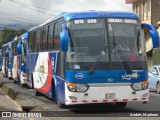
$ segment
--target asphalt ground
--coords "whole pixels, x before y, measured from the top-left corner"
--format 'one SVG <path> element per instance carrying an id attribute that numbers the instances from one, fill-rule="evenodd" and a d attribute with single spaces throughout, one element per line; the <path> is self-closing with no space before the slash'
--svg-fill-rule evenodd
<path id="1" fill-rule="evenodd" d="M 159 105 L 160 99 L 160 95 L 155 92 L 150 92 L 150 99 L 148 103 L 147 104 L 143 104 L 140 102 L 132 102 L 127 104 L 126 108 L 119 108 L 117 107 L 113 104 L 91 104 L 85 105 L 71 106 L 65 109 L 60 109 L 57 104 L 56 104 L 50 99 L 45 96 L 35 96 L 32 89 L 27 89 L 29 88 L 22 87 L 17 84 L 13 83 L 13 80 L 8 80 L 7 78 L 3 78 L 0 74 L 0 85 L 3 92 L 7 95 L 20 106 L 21 106 L 22 110 L 22 111 L 33 112 L 39 112 L 44 116 L 47 117 L 44 119 L 55 119 L 72 120 L 91 119 L 91 118 L 96 120 L 99 119 L 115 119 L 113 120 L 127 119 L 127 118 L 132 120 L 133 119 L 138 120 L 143 119 L 147 120 L 149 118 L 147 117 L 140 117 L 142 116 L 136 117 L 129 117 L 131 113 L 152 113 L 158 113 L 160 116 L 160 103 Z M 42 118 L 31 118 L 29 119 L 34 119 L 43 120 L 44 117 Z M 160 117 L 152 117 L 152 119 L 159 119 Z M 10 110 L 16 111 L 13 109 L 7 108 Z"/>

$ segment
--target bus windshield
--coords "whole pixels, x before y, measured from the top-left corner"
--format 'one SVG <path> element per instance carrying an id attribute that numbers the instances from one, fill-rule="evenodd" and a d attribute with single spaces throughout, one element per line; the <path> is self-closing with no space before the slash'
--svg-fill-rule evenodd
<path id="1" fill-rule="evenodd" d="M 125 19 L 108 19 L 108 27 L 110 43 L 111 53 L 111 58 L 112 62 L 116 62 L 121 61 L 120 56 L 118 53 L 118 50 L 120 50 L 124 56 L 126 61 L 145 61 L 145 44 L 144 35 L 139 22 L 135 20 Z M 114 45 L 116 44 L 117 46 Z"/>
<path id="2" fill-rule="evenodd" d="M 69 40 L 69 44 L 66 61 L 67 63 L 66 65 L 67 69 L 73 69 L 90 70 L 90 69 L 95 62 L 97 58 L 101 53 L 106 44 L 109 44 L 109 50 L 107 50 L 101 59 L 97 64 L 95 70 L 116 69 L 125 69 L 125 68 L 122 63 L 122 61 L 127 61 L 128 66 L 132 69 L 142 69 L 146 68 L 144 42 L 144 38 L 143 33 L 141 29 L 140 23 L 136 20 L 114 19 L 77 19 L 79 20 L 74 20 L 67 22 L 67 25 L 70 38 Z M 118 55 L 118 50 L 120 50 L 125 57 L 126 58 L 122 60 L 119 54 Z M 114 44 L 115 42 L 117 45 L 116 47 Z M 136 62 L 137 66 L 133 64 L 135 64 Z M 118 45 L 119 49 L 117 47 Z"/>

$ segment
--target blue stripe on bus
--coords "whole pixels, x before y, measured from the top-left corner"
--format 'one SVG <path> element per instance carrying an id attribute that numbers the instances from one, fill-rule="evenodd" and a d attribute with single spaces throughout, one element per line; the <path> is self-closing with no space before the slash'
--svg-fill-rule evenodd
<path id="1" fill-rule="evenodd" d="M 146 80 L 148 80 L 148 75 L 147 70 L 137 71 L 132 71 L 132 74 L 128 75 L 126 75 L 126 71 L 124 70 L 99 70 L 93 71 L 95 72 L 91 75 L 89 75 L 89 71 L 73 71 L 69 70 L 65 72 L 66 80 L 67 81 L 81 84 L 96 83 L 109 83 L 109 81 L 107 80 L 111 79 L 113 80 L 112 83 L 124 83 L 122 82 L 133 83 L 140 82 Z"/>

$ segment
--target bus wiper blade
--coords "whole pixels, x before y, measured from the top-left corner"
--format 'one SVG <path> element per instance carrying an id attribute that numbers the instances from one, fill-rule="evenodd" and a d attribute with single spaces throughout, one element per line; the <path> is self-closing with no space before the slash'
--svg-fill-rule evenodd
<path id="1" fill-rule="evenodd" d="M 97 58 L 95 63 L 94 63 L 89 71 L 89 75 L 92 75 L 94 71 L 96 65 L 101 59 L 103 55 L 105 55 L 106 52 L 104 52 L 108 49 L 109 45 L 110 44 L 106 44 L 104 48 L 103 48 L 101 53 Z"/>
<path id="2" fill-rule="evenodd" d="M 113 44 L 115 48 L 115 51 L 117 48 L 117 51 L 121 58 L 122 62 L 123 63 L 125 68 L 127 72 L 127 74 L 131 74 L 131 71 L 126 60 L 124 55 L 120 47 L 115 41 L 114 36 L 114 32 L 113 34 Z"/>

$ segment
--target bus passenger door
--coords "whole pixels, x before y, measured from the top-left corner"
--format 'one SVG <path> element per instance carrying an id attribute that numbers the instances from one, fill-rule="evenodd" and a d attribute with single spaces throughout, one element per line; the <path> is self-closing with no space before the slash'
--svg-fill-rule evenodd
<path id="1" fill-rule="evenodd" d="M 41 92 L 48 96 L 48 97 L 52 97 L 52 90 L 51 92 L 52 84 L 51 86 L 52 82 L 52 75 L 51 68 L 51 64 L 49 64 L 50 62 L 49 53 L 47 52 L 43 52 L 39 54 L 39 80 L 40 84 L 38 85 L 42 86 L 40 88 L 40 92 Z"/>

